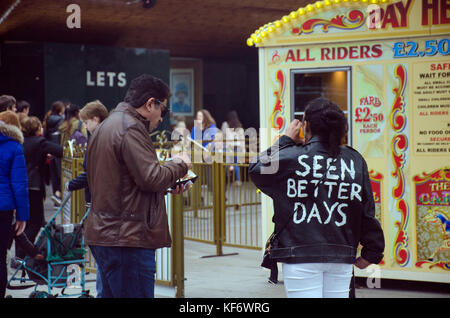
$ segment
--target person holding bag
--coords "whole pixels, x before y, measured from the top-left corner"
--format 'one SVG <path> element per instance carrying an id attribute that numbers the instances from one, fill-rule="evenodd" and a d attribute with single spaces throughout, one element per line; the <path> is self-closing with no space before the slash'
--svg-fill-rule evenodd
<path id="1" fill-rule="evenodd" d="M 63 151 L 62 147 L 58 144 L 49 141 L 43 137 L 43 129 L 42 124 L 38 118 L 34 116 L 26 117 L 21 123 L 24 139 L 23 148 L 26 161 L 26 167 L 28 178 L 28 190 L 30 206 L 30 216 L 25 233 L 30 241 L 34 242 L 39 233 L 41 227 L 45 225 L 44 201 L 46 196 L 45 189 L 46 159 L 48 154 L 58 158 L 62 157 Z M 16 247 L 16 256 L 23 260 L 27 253 L 21 247 Z"/>
<path id="2" fill-rule="evenodd" d="M 46 115 L 43 120 L 44 136 L 48 141 L 58 144 L 61 144 L 61 133 L 59 129 L 60 126 L 64 121 L 65 104 L 61 101 L 56 101 L 52 103 L 51 109 Z M 61 158 L 53 157 L 50 153 L 47 157 L 46 164 L 48 165 L 49 175 L 53 193 L 54 194 L 50 197 L 55 204 L 55 206 L 59 206 L 61 202 Z"/>
<path id="3" fill-rule="evenodd" d="M 341 144 L 347 130 L 347 123 L 344 113 L 336 104 L 326 98 L 317 98 L 307 105 L 302 122 L 295 120 L 287 127 L 285 135 L 281 136 L 273 146 L 259 156 L 255 163 L 251 163 L 249 173 L 252 180 L 259 189 L 273 199 L 274 208 L 275 238 L 271 241 L 270 260 L 282 263 L 285 289 L 288 297 L 317 298 L 348 298 L 353 265 L 363 269 L 372 263 L 377 264 L 382 260 L 385 245 L 383 232 L 379 223 L 375 216 L 375 207 L 367 165 L 363 157 L 356 150 Z M 359 244 L 362 245 L 361 257 L 356 258 L 356 250 Z M 304 141 L 299 137 L 301 127 L 306 135 Z"/>

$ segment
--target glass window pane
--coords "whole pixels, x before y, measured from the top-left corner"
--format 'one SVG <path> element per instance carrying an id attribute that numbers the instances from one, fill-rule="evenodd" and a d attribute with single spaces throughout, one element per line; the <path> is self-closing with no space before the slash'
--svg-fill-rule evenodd
<path id="1" fill-rule="evenodd" d="M 348 104 L 349 96 L 349 84 L 347 80 L 347 70 L 340 70 L 332 71 L 328 69 L 328 70 L 321 72 L 316 70 L 312 71 L 304 70 L 293 70 L 293 83 L 292 98 L 293 104 L 294 118 L 302 120 L 306 105 L 312 100 L 319 97 L 324 97 L 329 99 L 338 104 L 348 118 L 348 114 L 347 110 L 350 109 Z"/>
<path id="2" fill-rule="evenodd" d="M 347 97 L 348 92 L 347 85 L 347 71 L 336 71 L 332 72 L 326 72 L 298 73 L 294 74 L 294 90 L 295 94 L 294 101 L 294 112 L 303 112 L 309 101 L 322 96 L 328 98 L 336 103 L 345 111 L 347 111 Z"/>

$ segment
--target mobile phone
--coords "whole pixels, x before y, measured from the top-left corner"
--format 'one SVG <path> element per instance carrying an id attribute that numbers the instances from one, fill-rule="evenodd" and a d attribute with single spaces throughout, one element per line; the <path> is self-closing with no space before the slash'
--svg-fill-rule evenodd
<path id="1" fill-rule="evenodd" d="M 182 178 L 177 180 L 175 184 L 173 186 L 169 188 L 169 191 L 175 190 L 177 186 L 181 185 L 185 185 L 187 183 L 193 184 L 198 178 L 198 177 L 195 173 L 190 170 L 189 170 L 187 174 Z"/>

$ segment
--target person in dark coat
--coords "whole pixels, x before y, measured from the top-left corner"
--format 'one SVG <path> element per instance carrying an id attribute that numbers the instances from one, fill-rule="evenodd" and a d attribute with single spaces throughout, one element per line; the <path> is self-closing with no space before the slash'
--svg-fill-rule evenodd
<path id="1" fill-rule="evenodd" d="M 64 118 L 65 106 L 63 102 L 59 101 L 55 101 L 52 105 L 51 109 L 44 120 L 43 127 L 44 125 L 44 137 L 49 141 L 55 143 L 60 144 L 61 138 L 61 134 L 59 129 L 60 125 L 64 122 Z M 52 187 L 53 192 L 52 199 L 56 205 L 59 205 L 61 198 L 61 160 L 62 159 L 50 156 L 48 158 L 50 174 L 50 179 Z"/>
<path id="2" fill-rule="evenodd" d="M 11 111 L 0 112 L 0 298 L 4 298 L 7 281 L 7 275 L 6 254 L 10 244 L 11 226 L 15 209 L 16 213 L 16 224 L 13 230 L 19 235 L 25 230 L 26 222 L 29 218 L 28 180 L 23 147 L 22 148 L 23 137 L 17 115 Z"/>
<path id="3" fill-rule="evenodd" d="M 43 130 L 41 122 L 37 117 L 32 116 L 25 118 L 22 122 L 22 127 L 25 137 L 23 146 L 26 160 L 26 165 L 28 177 L 28 184 L 30 208 L 30 218 L 25 233 L 33 243 L 40 229 L 45 223 L 44 213 L 45 187 L 45 166 L 48 153 L 58 158 L 62 157 L 63 150 L 60 145 L 49 141 L 43 137 Z M 19 248 L 16 252 L 16 257 L 23 258 L 26 252 Z"/>

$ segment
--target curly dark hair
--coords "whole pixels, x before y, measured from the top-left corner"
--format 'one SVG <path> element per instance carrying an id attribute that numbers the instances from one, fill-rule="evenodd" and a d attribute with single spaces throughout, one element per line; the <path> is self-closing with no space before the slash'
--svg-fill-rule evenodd
<path id="1" fill-rule="evenodd" d="M 337 104 L 325 98 L 321 97 L 313 100 L 306 106 L 305 111 L 304 120 L 308 122 L 312 136 L 317 135 L 324 141 L 328 143 L 328 149 L 329 153 L 332 157 L 336 157 L 340 152 L 340 146 L 347 129 L 347 121 L 343 112 Z"/>
<path id="2" fill-rule="evenodd" d="M 160 79 L 147 74 L 143 74 L 138 77 L 132 80 L 125 96 L 124 101 L 130 104 L 133 108 L 138 108 L 145 104 L 149 98 L 153 97 L 159 100 L 167 99 L 171 96 L 169 87 Z"/>

